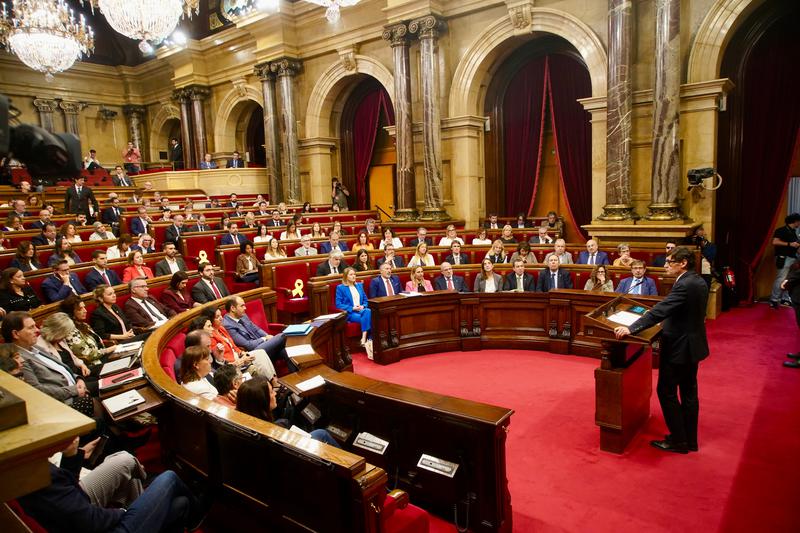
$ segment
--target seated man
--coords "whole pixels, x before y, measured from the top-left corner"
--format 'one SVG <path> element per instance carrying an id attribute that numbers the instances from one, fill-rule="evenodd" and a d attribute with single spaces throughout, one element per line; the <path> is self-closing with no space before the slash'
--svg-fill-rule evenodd
<path id="1" fill-rule="evenodd" d="M 548 229 L 544 226 L 540 226 L 538 229 L 538 233 L 529 240 L 529 244 L 533 245 L 542 244 L 553 244 L 553 239 L 548 234 Z"/>
<path id="2" fill-rule="evenodd" d="M 504 283 L 503 290 L 507 291 L 526 292 L 536 292 L 536 284 L 533 276 L 525 271 L 525 261 L 519 259 L 513 262 L 513 272 L 510 272 L 506 275 Z"/>
<path id="3" fill-rule="evenodd" d="M 398 276 L 392 274 L 392 266 L 388 263 L 384 263 L 379 267 L 380 275 L 371 280 L 369 288 L 369 297 L 372 298 L 395 295 L 403 291 Z"/>
<path id="4" fill-rule="evenodd" d="M 665 254 L 659 255 L 654 259 L 652 266 L 657 267 L 665 267 L 666 261 L 666 257 L 672 253 L 675 248 L 677 244 L 675 241 L 667 241 L 665 244 Z"/>
<path id="5" fill-rule="evenodd" d="M 333 274 L 341 274 L 348 265 L 343 260 L 344 254 L 339 250 L 334 250 L 329 253 L 329 257 L 328 261 L 319 264 L 316 272 L 316 276 L 325 276 Z"/>
<path id="6" fill-rule="evenodd" d="M 215 267 L 211 263 L 205 262 L 200 264 L 198 271 L 202 278 L 194 285 L 191 291 L 192 299 L 196 302 L 203 304 L 225 297 L 229 296 L 229 291 L 225 284 L 223 279 L 215 276 Z"/>
<path id="7" fill-rule="evenodd" d="M 328 242 L 324 242 L 320 244 L 320 252 L 324 254 L 330 253 L 333 250 L 338 249 L 343 252 L 350 251 L 346 243 L 340 240 L 340 235 L 338 231 L 331 231 Z"/>
<path id="8" fill-rule="evenodd" d="M 433 281 L 433 286 L 434 290 L 454 290 L 461 293 L 468 292 L 468 289 L 464 278 L 453 274 L 452 266 L 449 262 L 445 261 L 440 266 L 441 275 L 437 276 Z"/>
<path id="9" fill-rule="evenodd" d="M 149 289 L 146 278 L 136 278 L 128 282 L 129 291 L 131 296 L 125 303 L 123 307 L 123 311 L 133 327 L 142 330 L 153 330 L 161 326 L 170 318 L 176 314 L 174 310 L 166 307 L 156 300 L 149 296 Z"/>
<path id="10" fill-rule="evenodd" d="M 417 231 L 416 237 L 409 242 L 408 246 L 416 248 L 417 245 L 421 242 L 426 242 L 429 247 L 433 246 L 433 241 L 431 237 L 427 237 L 427 229 L 424 227 L 419 227 Z"/>
<path id="11" fill-rule="evenodd" d="M 122 282 L 116 272 L 107 268 L 107 254 L 105 250 L 95 250 L 92 254 L 94 266 L 84 277 L 84 282 L 89 291 L 93 291 L 96 286 L 103 284 L 113 286 L 123 283 Z"/>
<path id="12" fill-rule="evenodd" d="M 597 241 L 591 239 L 586 242 L 586 251 L 580 252 L 578 259 L 577 264 L 600 265 L 606 265 L 610 264 L 607 252 L 599 251 Z"/>
<path id="13" fill-rule="evenodd" d="M 382 264 L 387 263 L 391 265 L 393 269 L 396 268 L 401 268 L 405 266 L 403 258 L 395 255 L 395 249 L 393 245 L 387 244 L 384 248 L 384 257 L 378 258 L 375 265 L 379 268 Z"/>
<path id="14" fill-rule="evenodd" d="M 572 254 L 566 251 L 566 244 L 564 240 L 560 238 L 555 241 L 554 247 L 554 251 L 549 253 L 545 256 L 544 261 L 547 264 L 549 257 L 554 256 L 559 259 L 560 264 L 573 264 Z"/>
<path id="15" fill-rule="evenodd" d="M 238 227 L 238 223 L 231 223 L 229 227 L 228 233 L 224 235 L 220 241 L 222 245 L 238 245 L 245 241 L 245 237 L 239 235 Z"/>
<path id="16" fill-rule="evenodd" d="M 466 254 L 461 254 L 461 242 L 455 241 L 450 244 L 451 252 L 445 259 L 444 261 L 454 265 L 469 264 L 469 259 Z"/>
<path id="17" fill-rule="evenodd" d="M 311 245 L 311 234 L 304 234 L 300 240 L 301 246 L 296 249 L 294 253 L 295 256 L 303 256 L 318 255 L 318 250 Z"/>
<path id="18" fill-rule="evenodd" d="M 283 333 L 272 337 L 254 323 L 246 314 L 246 304 L 240 296 L 232 296 L 225 301 L 226 314 L 223 319 L 223 324 L 238 347 L 248 351 L 264 350 L 275 364 L 279 360 L 284 360 L 290 372 L 296 372 L 298 368 L 285 351 L 286 339 Z"/>
<path id="19" fill-rule="evenodd" d="M 658 295 L 655 282 L 652 278 L 645 277 L 646 268 L 644 262 L 640 260 L 634 260 L 631 264 L 632 277 L 622 279 L 617 287 L 616 292 L 624 294 L 653 296 Z"/>
<path id="20" fill-rule="evenodd" d="M 76 274 L 70 272 L 70 266 L 67 260 L 60 260 L 54 266 L 53 274 L 43 281 L 41 287 L 46 300 L 50 303 L 62 300 L 71 294 L 81 295 L 88 292 L 81 282 Z"/>
<path id="21" fill-rule="evenodd" d="M 178 256 L 177 248 L 173 242 L 167 241 L 162 244 L 162 249 L 165 255 L 164 258 L 156 263 L 154 269 L 155 276 L 171 275 L 179 271 L 186 271 L 187 267 L 183 259 Z"/>
<path id="22" fill-rule="evenodd" d="M 555 289 L 569 289 L 573 288 L 573 284 L 568 272 L 560 268 L 561 264 L 557 256 L 551 253 L 546 262 L 547 268 L 542 270 L 539 276 L 537 287 L 537 292 L 548 292 Z"/>

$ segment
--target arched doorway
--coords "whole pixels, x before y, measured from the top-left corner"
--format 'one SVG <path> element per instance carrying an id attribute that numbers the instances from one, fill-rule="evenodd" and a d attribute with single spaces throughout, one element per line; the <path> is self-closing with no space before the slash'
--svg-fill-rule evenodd
<path id="1" fill-rule="evenodd" d="M 589 115 L 576 100 L 591 96 L 591 83 L 588 71 L 578 51 L 563 38 L 546 34 L 519 47 L 497 67 L 487 90 L 484 111 L 490 118 L 491 127 L 485 138 L 486 177 L 485 184 L 486 212 L 515 217 L 519 212 L 529 216 L 543 216 L 552 209 L 564 216 L 567 238 L 579 238 L 581 225 L 591 221 L 591 131 Z"/>
<path id="2" fill-rule="evenodd" d="M 800 22 L 800 5 L 796 2 L 766 2 L 753 12 L 734 34 L 724 52 L 719 77 L 732 79 L 734 87 L 727 95 L 726 111 L 720 113 L 717 150 L 718 157 L 717 170 L 725 181 L 717 193 L 715 217 L 716 238 L 718 249 L 717 266 L 732 266 L 737 276 L 738 297 L 748 301 L 769 295 L 775 273 L 771 240 L 773 229 L 782 225 L 787 210 L 782 209 L 793 161 L 797 167 L 800 127 L 800 102 L 796 97 L 796 89 L 800 84 L 800 43 L 796 35 Z"/>
<path id="3" fill-rule="evenodd" d="M 266 166 L 265 135 L 263 109 L 259 106 L 254 109 L 250 115 L 247 125 L 245 137 L 245 149 L 249 155 L 250 165 L 263 167 Z"/>
<path id="4" fill-rule="evenodd" d="M 352 90 L 344 104 L 340 126 L 341 148 L 342 182 L 351 192 L 349 201 L 351 209 L 372 209 L 376 205 L 393 215 L 391 206 L 396 205 L 395 197 L 396 151 L 393 139 L 387 134 L 384 128 L 394 124 L 394 111 L 389 95 L 379 81 L 369 76 L 365 76 Z"/>

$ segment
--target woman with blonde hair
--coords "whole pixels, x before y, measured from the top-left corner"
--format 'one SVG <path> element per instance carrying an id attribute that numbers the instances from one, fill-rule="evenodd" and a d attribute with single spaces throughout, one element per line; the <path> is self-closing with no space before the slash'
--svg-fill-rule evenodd
<path id="1" fill-rule="evenodd" d="M 416 246 L 416 250 L 414 256 L 409 260 L 408 267 L 411 268 L 418 266 L 435 266 L 435 261 L 432 255 L 427 252 L 427 243 L 423 241 Z"/>
<path id="2" fill-rule="evenodd" d="M 614 292 L 613 281 L 608 276 L 607 270 L 605 265 L 595 265 L 592 271 L 589 279 L 585 282 L 584 290 L 598 292 Z"/>

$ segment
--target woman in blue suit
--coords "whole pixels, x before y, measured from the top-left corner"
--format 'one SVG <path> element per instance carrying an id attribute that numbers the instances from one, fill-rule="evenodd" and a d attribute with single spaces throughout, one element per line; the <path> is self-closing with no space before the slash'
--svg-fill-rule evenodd
<path id="1" fill-rule="evenodd" d="M 336 308 L 340 309 L 348 313 L 348 322 L 360 322 L 362 334 L 361 341 L 361 346 L 365 346 L 371 327 L 371 311 L 367 305 L 367 297 L 365 293 L 361 282 L 356 283 L 356 271 L 351 267 L 346 267 L 342 276 L 342 283 L 336 287 L 336 296 L 335 300 Z"/>

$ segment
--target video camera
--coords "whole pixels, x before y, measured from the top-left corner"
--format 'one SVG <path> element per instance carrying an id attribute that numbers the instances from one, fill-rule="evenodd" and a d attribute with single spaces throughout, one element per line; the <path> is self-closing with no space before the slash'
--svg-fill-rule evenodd
<path id="1" fill-rule="evenodd" d="M 80 174 L 82 168 L 81 147 L 79 137 L 69 133 L 52 133 L 38 126 L 28 124 L 10 125 L 10 101 L 7 96 L 0 94 L 0 159 L 12 153 L 14 158 L 25 164 L 29 172 L 33 178 L 71 178 Z"/>

